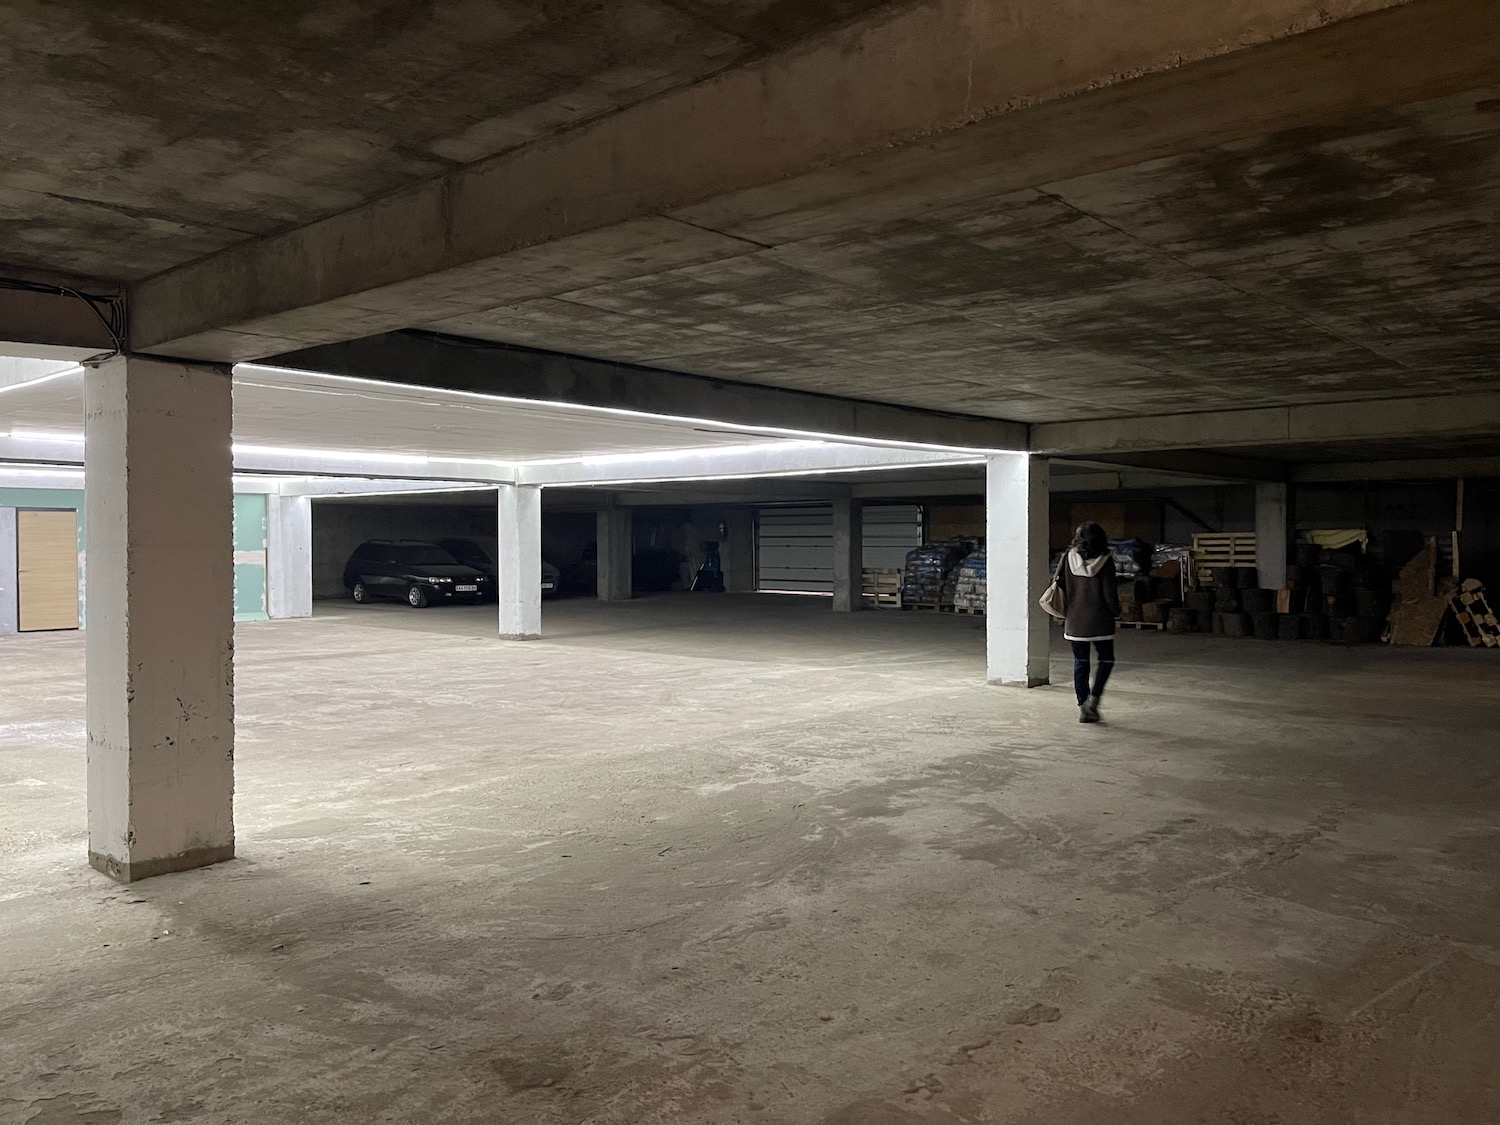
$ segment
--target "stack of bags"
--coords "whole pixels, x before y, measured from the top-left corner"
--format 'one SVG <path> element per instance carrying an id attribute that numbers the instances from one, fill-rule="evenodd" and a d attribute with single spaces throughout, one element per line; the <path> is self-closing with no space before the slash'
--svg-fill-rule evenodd
<path id="1" fill-rule="evenodd" d="M 907 554 L 903 578 L 902 605 L 927 605 L 934 606 L 951 605 L 956 586 L 950 575 L 958 563 L 968 552 L 968 546 L 960 541 L 934 544 L 917 548 Z"/>
<path id="2" fill-rule="evenodd" d="M 987 555 L 982 549 L 965 557 L 955 572 L 953 603 L 956 609 L 981 613 L 985 611 L 987 600 Z"/>
<path id="3" fill-rule="evenodd" d="M 1117 576 L 1122 579 L 1142 577 L 1150 574 L 1153 563 L 1153 546 L 1137 538 L 1111 540 L 1110 546 L 1115 565 Z"/>

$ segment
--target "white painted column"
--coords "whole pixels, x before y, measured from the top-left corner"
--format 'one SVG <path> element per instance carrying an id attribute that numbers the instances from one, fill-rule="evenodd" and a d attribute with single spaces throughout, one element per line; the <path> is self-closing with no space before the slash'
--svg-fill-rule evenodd
<path id="1" fill-rule="evenodd" d="M 833 611 L 838 612 L 855 612 L 863 609 L 863 546 L 862 501 L 840 496 L 832 501 L 833 593 Z"/>
<path id="2" fill-rule="evenodd" d="M 503 484 L 498 487 L 498 523 L 497 590 L 500 637 L 513 640 L 537 639 L 541 634 L 541 488 Z"/>
<path id="3" fill-rule="evenodd" d="M 0 635 L 15 634 L 18 630 L 18 570 L 16 528 L 16 509 L 8 507 L 0 507 Z"/>
<path id="4" fill-rule="evenodd" d="M 726 591 L 736 593 L 752 593 L 759 587 L 756 561 L 754 512 L 747 509 L 732 509 L 725 512 L 723 519 L 727 532 L 721 543 L 721 560 L 724 570 Z"/>
<path id="5" fill-rule="evenodd" d="M 1033 687 L 1049 683 L 1049 620 L 1037 603 L 1048 585 L 1049 467 L 1046 459 L 1022 454 L 1000 454 L 987 459 L 986 538 L 988 575 L 986 620 L 988 681 L 1006 686 Z"/>
<path id="6" fill-rule="evenodd" d="M 231 382 L 228 374 L 189 364 L 120 357 L 87 371 L 85 378 L 87 631 L 87 779 L 90 864 L 122 883 L 219 862 L 234 855 L 233 808 L 234 769 Z"/>
<path id="7" fill-rule="evenodd" d="M 268 615 L 273 619 L 310 617 L 312 612 L 312 497 L 271 494 L 267 498 L 267 521 Z"/>
<path id="8" fill-rule="evenodd" d="M 1285 483 L 1257 483 L 1255 497 L 1256 535 L 1256 562 L 1258 573 L 1258 585 L 1264 589 L 1281 590 L 1286 584 L 1289 552 L 1293 537 L 1292 511 L 1289 485 Z"/>
<path id="9" fill-rule="evenodd" d="M 632 596 L 633 513 L 629 507 L 610 507 L 599 511 L 597 515 L 597 591 L 599 599 L 605 601 L 628 601 Z"/>

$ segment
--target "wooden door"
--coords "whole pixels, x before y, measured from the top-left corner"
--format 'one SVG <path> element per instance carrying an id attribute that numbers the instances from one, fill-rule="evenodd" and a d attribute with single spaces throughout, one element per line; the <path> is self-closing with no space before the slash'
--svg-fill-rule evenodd
<path id="1" fill-rule="evenodd" d="M 72 510 L 17 510 L 16 520 L 18 628 L 21 632 L 77 629 L 79 622 L 77 512 Z"/>

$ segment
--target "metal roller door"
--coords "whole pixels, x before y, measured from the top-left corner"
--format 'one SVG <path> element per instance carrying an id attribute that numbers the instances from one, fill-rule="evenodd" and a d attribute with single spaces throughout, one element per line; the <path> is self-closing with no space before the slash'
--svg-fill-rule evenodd
<path id="1" fill-rule="evenodd" d="M 868 569 L 902 569 L 907 553 L 924 544 L 923 514 L 920 506 L 907 504 L 866 507 L 863 511 L 863 568 Z"/>
<path id="2" fill-rule="evenodd" d="M 762 591 L 832 594 L 832 506 L 826 503 L 761 508 L 758 513 L 757 538 L 759 585 Z M 863 511 L 863 564 L 865 568 L 901 568 L 907 552 L 923 543 L 921 507 L 914 505 L 867 506 Z"/>

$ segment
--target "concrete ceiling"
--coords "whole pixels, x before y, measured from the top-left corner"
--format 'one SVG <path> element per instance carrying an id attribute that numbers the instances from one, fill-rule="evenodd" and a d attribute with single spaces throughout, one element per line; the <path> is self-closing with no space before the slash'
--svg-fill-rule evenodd
<path id="1" fill-rule="evenodd" d="M 0 51 L 0 260 L 122 280 L 138 279 L 252 237 L 304 224 L 755 59 L 876 8 L 910 6 L 877 0 L 483 0 L 329 0 L 316 4 L 268 0 L 245 3 L 157 0 L 148 5 L 100 4 L 87 0 L 15 0 L 6 4 Z"/>
<path id="2" fill-rule="evenodd" d="M 1025 422 L 1117 418 L 1493 390 L 1500 347 L 1500 121 L 1493 0 L 1349 0 L 1333 6 L 1278 0 L 1249 5 L 996 3 L 761 0 L 400 4 L 385 0 L 231 6 L 160 0 L 149 8 L 25 0 L 8 8 L 0 84 L 0 260 L 143 282 L 130 288 L 132 346 L 191 359 L 250 358 L 407 327 L 878 403 Z"/>
<path id="3" fill-rule="evenodd" d="M 1500 86 L 1369 114 L 1354 122 L 1260 136 L 1196 152 L 932 209 L 918 190 L 904 204 L 909 214 L 805 240 L 758 232 L 777 244 L 699 265 L 633 277 L 431 323 L 441 331 L 757 383 L 1021 421 L 1046 421 L 1459 392 L 1494 388 L 1500 339 Z"/>

